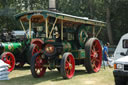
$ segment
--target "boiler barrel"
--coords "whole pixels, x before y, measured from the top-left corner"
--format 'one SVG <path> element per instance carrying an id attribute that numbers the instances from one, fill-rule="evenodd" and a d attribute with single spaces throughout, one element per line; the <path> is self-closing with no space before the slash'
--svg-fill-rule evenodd
<path id="1" fill-rule="evenodd" d="M 22 44 L 21 46 L 21 43 L 2 43 L 0 44 L 4 47 L 4 51 L 13 52 L 14 52 L 18 49 L 16 48 L 21 48 Z"/>

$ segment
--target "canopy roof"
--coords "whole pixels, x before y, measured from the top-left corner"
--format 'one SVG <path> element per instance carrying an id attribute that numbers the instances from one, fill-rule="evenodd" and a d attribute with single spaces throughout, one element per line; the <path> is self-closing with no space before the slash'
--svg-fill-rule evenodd
<path id="1" fill-rule="evenodd" d="M 66 14 L 62 13 L 55 12 L 51 11 L 43 10 L 32 10 L 34 11 L 30 11 L 22 13 L 15 15 L 15 17 L 18 21 L 20 19 L 22 21 L 28 21 L 30 18 L 32 21 L 33 22 L 37 22 L 41 23 L 42 22 L 48 17 L 54 17 L 60 20 L 69 21 L 73 23 L 78 23 L 91 25 L 98 26 L 105 26 L 105 22 L 100 21 L 91 19 L 89 19 L 86 17 L 80 17 Z"/>

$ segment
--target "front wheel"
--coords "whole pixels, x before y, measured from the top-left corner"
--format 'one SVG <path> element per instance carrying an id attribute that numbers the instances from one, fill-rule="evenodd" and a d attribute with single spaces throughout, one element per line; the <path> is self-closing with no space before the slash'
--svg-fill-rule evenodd
<path id="1" fill-rule="evenodd" d="M 70 53 L 64 53 L 63 57 L 61 61 L 61 68 L 60 66 L 61 75 L 64 77 L 62 78 L 68 79 L 72 78 L 74 76 L 75 70 L 75 63 L 73 55 Z"/>
<path id="2" fill-rule="evenodd" d="M 45 64 L 46 64 L 46 60 L 42 58 L 41 54 L 42 55 L 41 53 L 36 53 L 32 56 L 31 63 L 31 72 L 33 77 L 36 78 L 42 77 L 45 73 L 46 71 L 46 67 L 42 66 Z"/>
<path id="3" fill-rule="evenodd" d="M 14 69 L 15 65 L 15 58 L 13 54 L 9 52 L 4 52 L 3 54 L 2 52 L 1 59 L 10 66 L 8 66 L 8 71 L 10 72 Z"/>
<path id="4" fill-rule="evenodd" d="M 27 60 L 29 64 L 30 64 L 32 56 L 36 53 L 38 52 L 39 54 L 40 49 L 38 45 L 34 44 L 31 44 L 29 49 L 28 54 Z"/>
<path id="5" fill-rule="evenodd" d="M 98 72 L 99 71 L 101 67 L 102 57 L 102 50 L 99 40 L 96 38 L 90 38 L 85 45 L 85 51 L 87 58 L 85 60 L 85 65 L 87 72 L 92 73 Z"/>

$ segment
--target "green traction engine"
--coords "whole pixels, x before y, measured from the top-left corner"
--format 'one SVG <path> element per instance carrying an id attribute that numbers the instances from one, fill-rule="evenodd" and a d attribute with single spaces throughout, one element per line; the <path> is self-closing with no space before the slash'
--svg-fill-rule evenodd
<path id="1" fill-rule="evenodd" d="M 31 44 L 33 43 L 30 43 L 30 40 L 26 40 L 25 38 L 25 41 L 21 42 L 23 41 L 19 42 L 13 42 L 15 41 L 11 42 L 1 42 L 0 45 L 0 55 L 1 53 L 0 59 L 2 59 L 5 63 L 9 64 L 8 71 L 12 71 L 16 65 L 18 67 L 23 67 L 25 63 L 26 63 L 30 64 L 31 58 L 31 57 L 35 52 L 40 51 L 37 49 L 39 49 L 35 43 Z"/>
<path id="2" fill-rule="evenodd" d="M 31 72 L 33 76 L 33 77 L 37 78 L 42 77 L 45 73 L 47 68 L 50 70 L 55 69 L 56 67 L 63 77 L 64 78 L 72 78 L 75 72 L 75 65 L 83 65 L 89 73 L 94 73 L 99 71 L 101 67 L 102 57 L 102 49 L 99 41 L 97 37 L 101 30 L 101 26 L 102 27 L 106 26 L 104 22 L 95 20 L 89 19 L 86 17 L 79 17 L 66 14 L 49 11 L 43 10 L 34 10 L 36 11 L 23 12 L 25 13 L 18 14 L 17 13 L 16 18 L 20 20 L 22 27 L 25 29 L 24 23 L 28 23 L 27 25 L 29 29 L 29 35 L 31 35 L 31 32 L 33 29 L 34 33 L 34 37 L 35 35 L 37 40 L 41 42 L 43 42 L 38 45 L 39 42 L 37 44 L 38 49 L 39 47 L 39 51 L 35 52 L 31 59 Z M 100 30 L 97 30 L 97 28 L 100 27 Z"/>
<path id="3" fill-rule="evenodd" d="M 3 38 L 0 44 L 0 59 L 2 59 L 5 63 L 9 64 L 8 68 L 8 72 L 9 70 L 10 72 L 14 69 L 15 65 L 17 67 L 23 67 L 25 63 L 26 63 L 30 64 L 31 58 L 33 54 L 39 51 L 39 48 L 37 47 L 41 47 L 41 46 L 43 42 L 38 39 L 36 39 L 35 35 L 34 37 L 34 34 L 32 38 L 29 38 L 28 34 L 25 34 L 26 36 L 20 38 L 18 37 L 12 37 L 8 38 L 8 36 L 4 36 L 4 32 L 1 37 L 3 37 Z M 11 36 L 13 35 L 8 35 Z M 6 33 L 7 35 L 7 32 Z"/>

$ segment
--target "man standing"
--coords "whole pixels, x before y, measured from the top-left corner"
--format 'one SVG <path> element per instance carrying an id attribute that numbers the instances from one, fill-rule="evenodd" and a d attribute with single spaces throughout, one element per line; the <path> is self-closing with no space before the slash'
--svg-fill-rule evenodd
<path id="1" fill-rule="evenodd" d="M 109 58 L 108 51 L 108 47 L 111 45 L 109 43 L 105 44 L 105 45 L 103 49 L 103 60 L 107 62 L 108 66 L 111 67 L 110 63 L 109 65 L 108 56 Z"/>

